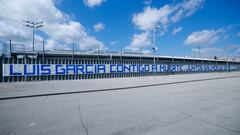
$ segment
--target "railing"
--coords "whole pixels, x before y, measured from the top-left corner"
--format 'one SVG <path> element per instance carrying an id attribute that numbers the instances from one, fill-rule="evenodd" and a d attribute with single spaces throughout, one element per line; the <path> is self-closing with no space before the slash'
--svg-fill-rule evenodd
<path id="1" fill-rule="evenodd" d="M 153 60 L 139 60 L 117 59 L 119 60 L 113 59 L 107 59 L 85 58 L 73 58 L 75 59 L 67 58 L 44 58 L 46 59 L 38 58 L 28 58 L 25 57 L 21 58 L 8 58 L 0 59 L 0 82 L 16 82 L 29 81 L 52 80 L 64 80 L 87 79 L 92 79 L 107 78 L 130 77 L 160 75 L 174 74 L 189 73 L 212 72 L 217 71 L 240 71 L 240 63 L 229 62 L 223 63 L 218 63 L 214 61 L 202 61 L 197 62 L 193 60 L 192 62 L 182 61 L 172 61 L 164 62 L 160 60 L 156 59 L 156 65 L 167 65 L 168 69 L 170 66 L 179 65 L 185 66 L 192 65 L 209 65 L 222 66 L 222 70 L 183 70 L 175 71 L 171 70 L 167 70 L 163 72 L 158 71 L 140 72 L 110 72 L 102 73 L 80 74 L 59 74 L 57 75 L 53 74 L 43 75 L 45 74 L 37 75 L 24 75 L 16 76 L 18 75 L 8 76 L 3 76 L 4 70 L 10 70 L 9 65 L 13 64 L 18 65 L 22 65 L 26 64 L 33 65 L 47 65 L 45 64 L 54 65 L 58 64 L 63 65 L 69 65 L 94 64 L 111 65 L 109 64 L 130 65 L 128 64 L 137 65 L 148 65 L 153 66 Z M 8 65 L 8 68 L 4 67 L 4 64 Z"/>

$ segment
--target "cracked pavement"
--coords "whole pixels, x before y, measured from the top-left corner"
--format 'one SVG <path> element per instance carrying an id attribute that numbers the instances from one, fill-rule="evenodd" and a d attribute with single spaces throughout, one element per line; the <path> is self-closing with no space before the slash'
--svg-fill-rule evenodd
<path id="1" fill-rule="evenodd" d="M 188 135 L 240 135 L 240 77 L 184 83 L 137 88 L 126 90 L 85 93 L 62 95 L 5 100 L 0 100 L 0 134 L 5 135 L 64 135 L 68 134 L 73 135 L 160 135 L 177 135 L 181 134 Z M 81 83 L 81 80 L 77 85 L 76 81 L 67 81 L 68 85 L 61 85 L 62 89 L 67 89 L 71 90 L 71 83 L 74 83 L 74 89 L 79 89 L 86 88 L 86 83 Z M 125 81 L 129 83 L 135 78 L 119 78 L 114 81 L 119 81 L 108 85 L 116 87 L 122 87 Z M 56 82 L 47 82 L 44 87 L 34 88 L 39 90 L 49 87 L 50 90 L 56 87 Z M 28 87 L 34 84 L 28 85 L 24 83 L 19 83 L 20 86 L 10 90 L 11 92 L 20 91 L 22 87 Z M 100 83 L 95 80 L 94 81 L 88 80 L 91 88 L 99 88 Z M 3 92 L 8 90 L 7 84 L 0 84 Z M 158 82 L 165 79 L 164 76 L 156 77 Z M 101 79 L 102 84 L 106 85 L 108 80 Z M 174 75 L 167 78 L 180 78 Z M 144 76 L 141 80 L 142 85 L 144 82 Z M 146 84 L 149 77 L 145 77 Z M 205 76 L 211 76 L 211 74 L 205 74 Z M 196 78 L 197 74 L 191 76 Z M 109 83 L 114 82 L 113 78 Z"/>

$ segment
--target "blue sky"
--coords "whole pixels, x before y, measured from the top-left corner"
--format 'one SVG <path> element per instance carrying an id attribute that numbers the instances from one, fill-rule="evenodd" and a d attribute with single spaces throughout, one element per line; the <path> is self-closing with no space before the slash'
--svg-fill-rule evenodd
<path id="1" fill-rule="evenodd" d="M 27 20 L 43 20 L 45 24 L 44 28 L 38 30 L 36 40 L 46 40 L 48 49 L 60 48 L 71 49 L 71 43 L 77 44 L 76 48 L 82 50 L 95 49 L 98 44 L 102 50 L 113 51 L 118 51 L 122 48 L 126 51 L 152 53 L 152 30 L 156 24 L 161 28 L 156 31 L 156 43 L 159 55 L 194 56 L 198 55 L 197 45 L 200 46 L 201 55 L 205 57 L 211 57 L 215 55 L 224 56 L 239 56 L 240 54 L 240 1 L 236 0 L 170 0 L 48 0 L 50 1 L 43 0 L 43 2 L 26 0 L 12 0 L 6 1 L 2 0 L 0 8 L 4 10 L 4 8 L 8 9 L 10 13 L 0 13 L 0 25 L 3 29 L 0 32 L 0 39 L 4 42 L 11 39 L 17 43 L 30 44 L 25 46 L 31 46 L 30 30 L 14 23 L 6 23 L 10 20 L 19 19 L 16 21 Z M 13 34 L 3 28 L 15 29 Z M 9 17 L 12 12 L 13 18 Z M 26 9 L 30 5 L 30 9 Z M 12 6 L 13 2 L 16 5 Z"/>
<path id="2" fill-rule="evenodd" d="M 133 14 L 143 11 L 146 6 L 150 6 L 154 8 L 159 8 L 165 5 L 174 3 L 174 1 L 164 0 L 166 1 L 153 0 L 150 5 L 145 5 L 143 1 L 139 0 L 124 0 L 118 1 L 110 0 L 103 2 L 101 6 L 90 8 L 84 5 L 82 1 L 65 1 L 67 0 L 61 2 L 58 6 L 61 10 L 68 14 L 72 14 L 75 20 L 80 22 L 88 29 L 90 34 L 93 35 L 102 41 L 112 50 L 120 50 L 120 46 L 127 46 L 131 41 L 132 35 L 139 32 L 132 22 L 132 18 Z M 188 35 L 195 31 L 208 30 L 227 29 L 230 25 L 234 25 L 239 24 L 240 20 L 239 8 L 240 4 L 239 0 L 234 0 L 230 1 L 222 0 L 216 1 L 210 0 L 204 2 L 203 6 L 191 16 L 182 19 L 178 22 L 170 25 L 167 32 L 162 36 L 158 36 L 156 39 L 160 54 L 171 55 L 180 55 L 189 54 L 194 46 L 189 46 L 184 44 L 184 41 Z M 240 38 L 236 35 L 240 31 L 239 27 L 236 27 L 223 34 L 229 37 L 223 40 L 220 39 L 211 45 L 210 47 L 223 48 L 227 45 L 232 44 L 240 44 Z M 97 22 L 103 22 L 105 25 L 105 29 L 100 32 L 95 33 L 92 26 Z M 171 35 L 172 30 L 176 27 L 182 27 L 182 31 L 175 35 Z M 113 41 L 117 41 L 115 45 L 108 44 Z M 151 47 L 145 47 L 150 50 L 151 50 Z M 175 3 L 182 2 L 180 1 L 175 1 Z"/>

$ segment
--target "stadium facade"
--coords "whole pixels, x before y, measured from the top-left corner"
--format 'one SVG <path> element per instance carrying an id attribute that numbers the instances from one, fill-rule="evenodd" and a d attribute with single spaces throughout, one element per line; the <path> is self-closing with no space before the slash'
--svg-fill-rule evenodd
<path id="1" fill-rule="evenodd" d="M 63 52 L 59 51 L 39 52 L 25 52 L 15 52 L 11 53 L 10 57 L 2 56 L 0 60 L 1 65 L 0 68 L 0 82 L 14 82 L 29 81 L 52 80 L 63 80 L 86 79 L 111 78 L 124 77 L 150 76 L 155 75 L 164 75 L 175 74 L 192 73 L 213 72 L 240 71 L 240 62 L 235 61 L 197 58 L 176 57 L 172 57 L 153 55 L 144 55 L 135 53 L 103 53 Z"/>

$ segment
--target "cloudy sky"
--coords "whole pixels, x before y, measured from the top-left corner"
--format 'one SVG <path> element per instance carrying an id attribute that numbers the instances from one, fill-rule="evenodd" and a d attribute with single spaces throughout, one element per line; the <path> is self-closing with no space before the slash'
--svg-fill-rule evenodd
<path id="1" fill-rule="evenodd" d="M 37 30 L 36 35 L 36 48 L 41 49 L 41 42 L 44 40 L 46 44 L 46 48 L 50 50 L 55 49 L 71 49 L 73 43 L 75 44 L 75 48 L 80 50 L 97 49 L 98 44 L 101 50 L 112 51 L 119 51 L 122 47 L 124 51 L 137 52 L 152 53 L 152 48 L 153 28 L 157 25 L 156 36 L 156 44 L 158 48 L 157 52 L 161 55 L 192 56 L 197 56 L 199 47 L 202 56 L 240 56 L 240 1 L 238 0 L 144 0 L 0 0 L 0 43 L 6 43 L 11 39 L 14 43 L 22 45 L 26 48 L 30 48 L 32 43 L 32 30 L 24 26 L 24 20 L 37 21 L 44 21 L 44 27 Z"/>

